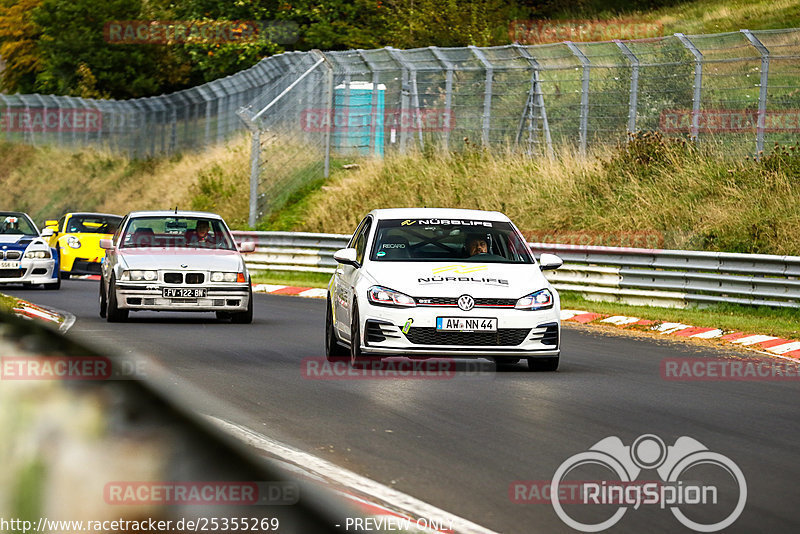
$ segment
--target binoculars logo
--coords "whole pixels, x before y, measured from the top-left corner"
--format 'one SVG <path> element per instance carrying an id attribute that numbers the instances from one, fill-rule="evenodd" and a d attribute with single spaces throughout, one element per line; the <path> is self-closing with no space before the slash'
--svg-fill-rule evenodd
<path id="1" fill-rule="evenodd" d="M 747 496 L 746 481 L 740 468 L 726 456 L 712 451 L 696 440 L 686 436 L 679 437 L 674 445 L 667 447 L 662 439 L 652 433 L 640 436 L 629 446 L 625 446 L 619 437 L 613 436 L 605 438 L 594 445 L 587 451 L 572 456 L 559 466 L 551 482 L 550 493 L 552 505 L 559 518 L 570 527 L 583 532 L 599 532 L 611 527 L 620 521 L 629 508 L 637 509 L 643 504 L 649 505 L 658 504 L 662 509 L 668 507 L 681 524 L 697 532 L 716 532 L 729 526 L 738 519 L 744 508 Z M 566 512 L 562 503 L 559 489 L 569 473 L 583 466 L 598 466 L 608 469 L 617 477 L 614 481 L 584 482 L 581 486 L 581 504 L 593 504 L 620 505 L 608 519 L 594 523 L 577 521 Z M 738 497 L 732 511 L 719 521 L 707 523 L 697 521 L 686 516 L 680 506 L 718 505 L 718 487 L 681 481 L 681 477 L 687 470 L 704 465 L 721 469 L 738 484 Z M 662 481 L 636 481 L 641 471 L 654 469 Z"/>

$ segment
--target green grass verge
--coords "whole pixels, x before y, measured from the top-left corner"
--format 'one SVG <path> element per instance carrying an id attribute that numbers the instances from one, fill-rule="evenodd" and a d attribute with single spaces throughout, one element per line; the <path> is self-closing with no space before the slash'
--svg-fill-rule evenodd
<path id="1" fill-rule="evenodd" d="M 562 309 L 576 309 L 612 315 L 622 315 L 669 322 L 676 322 L 701 327 L 711 327 L 757 334 L 771 335 L 791 339 L 800 339 L 800 309 L 780 309 L 765 307 L 756 307 L 726 304 L 715 305 L 707 308 L 690 308 L 682 309 L 627 305 L 617 303 L 589 301 L 577 294 L 569 292 L 560 292 Z"/>
<path id="2" fill-rule="evenodd" d="M 250 273 L 254 283 L 258 283 L 293 286 L 303 287 L 326 288 L 331 276 L 330 274 L 320 273 L 289 271 L 262 271 Z"/>

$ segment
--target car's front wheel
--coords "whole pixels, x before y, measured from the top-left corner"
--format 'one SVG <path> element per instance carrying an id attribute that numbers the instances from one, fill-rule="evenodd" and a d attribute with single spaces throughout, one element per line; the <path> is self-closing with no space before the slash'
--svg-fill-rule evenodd
<path id="1" fill-rule="evenodd" d="M 371 357 L 364 355 L 361 349 L 360 320 L 358 310 L 354 302 L 353 308 L 351 324 L 350 355 L 350 364 L 354 367 L 362 367 L 369 362 L 378 361 L 380 358 Z"/>
<path id="2" fill-rule="evenodd" d="M 106 318 L 108 322 L 125 322 L 128 318 L 129 310 L 125 309 L 119 309 L 117 300 L 114 275 L 112 275 L 109 285 L 107 299 L 107 307 Z"/>
<path id="3" fill-rule="evenodd" d="M 559 356 L 554 357 L 542 358 L 528 358 L 528 369 L 531 371 L 536 371 L 553 372 L 557 370 L 559 365 Z"/>
<path id="4" fill-rule="evenodd" d="M 325 352 L 327 361 L 330 362 L 342 361 L 346 360 L 349 354 L 347 350 L 338 343 L 333 323 L 332 304 L 328 296 L 327 303 L 325 337 Z"/>
<path id="5" fill-rule="evenodd" d="M 253 298 L 252 287 L 248 294 L 248 306 L 246 311 L 242 312 L 236 312 L 231 314 L 231 322 L 235 324 L 251 324 L 253 320 Z"/>

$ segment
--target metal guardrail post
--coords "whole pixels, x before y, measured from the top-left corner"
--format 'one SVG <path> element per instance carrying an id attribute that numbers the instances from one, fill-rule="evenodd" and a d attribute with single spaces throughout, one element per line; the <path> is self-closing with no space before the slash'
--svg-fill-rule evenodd
<path id="1" fill-rule="evenodd" d="M 445 112 L 447 116 L 448 124 L 443 133 L 443 147 L 445 151 L 449 150 L 449 145 L 450 131 L 455 123 L 452 111 L 453 77 L 454 68 L 452 64 L 437 47 L 431 46 L 429 48 L 438 61 L 446 68 L 445 89 Z"/>
<path id="2" fill-rule="evenodd" d="M 249 212 L 248 223 L 251 228 L 255 228 L 258 214 L 258 193 L 260 158 L 260 151 L 261 145 L 260 141 L 261 133 L 257 128 L 252 131 L 250 162 L 250 177 Z"/>
<path id="3" fill-rule="evenodd" d="M 676 33 L 675 35 L 687 49 L 691 52 L 695 59 L 695 76 L 693 90 L 693 103 L 692 126 L 691 134 L 695 141 L 699 141 L 699 124 L 701 101 L 703 62 L 703 55 L 696 47 L 688 37 L 682 33 Z"/>
<path id="4" fill-rule="evenodd" d="M 582 65 L 582 78 L 580 122 L 579 131 L 580 153 L 583 157 L 586 155 L 588 140 L 589 88 L 591 63 L 582 51 L 571 41 L 564 41 L 566 45 L 579 60 Z"/>
<path id="5" fill-rule="evenodd" d="M 482 143 L 485 147 L 489 145 L 489 141 L 491 118 L 491 111 L 493 91 L 493 75 L 494 67 L 482 51 L 473 45 L 468 47 L 483 65 L 485 70 L 485 86 L 483 107 L 482 126 Z"/>
<path id="6" fill-rule="evenodd" d="M 620 40 L 613 40 L 617 45 L 623 54 L 631 64 L 631 78 L 629 100 L 628 129 L 628 134 L 635 134 L 636 129 L 638 90 L 639 70 L 640 64 L 639 60 L 636 56 L 624 42 Z"/>
<path id="7" fill-rule="evenodd" d="M 761 57 L 761 69 L 757 132 L 757 146 L 756 155 L 760 158 L 764 148 L 764 143 L 766 112 L 768 82 L 770 58 L 770 53 L 766 46 L 748 29 L 741 30 L 741 32 L 758 51 Z"/>

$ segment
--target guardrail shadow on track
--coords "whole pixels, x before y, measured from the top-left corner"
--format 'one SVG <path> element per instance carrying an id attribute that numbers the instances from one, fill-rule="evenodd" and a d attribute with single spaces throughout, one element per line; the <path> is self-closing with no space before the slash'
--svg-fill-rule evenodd
<path id="1" fill-rule="evenodd" d="M 56 521 L 171 521 L 170 531 L 233 530 L 232 520 L 239 521 L 239 530 L 304 534 L 340 531 L 346 517 L 361 516 L 314 484 L 294 478 L 193 412 L 192 397 L 196 394 L 174 384 L 134 358 L 117 354 L 103 354 L 34 321 L 27 321 L 0 311 L 0 426 L 3 430 L 0 451 L 4 469 L 0 470 L 0 517 L 31 521 L 34 530 L 39 520 Z M 49 528 L 45 531 L 79 531 L 74 525 Z"/>

